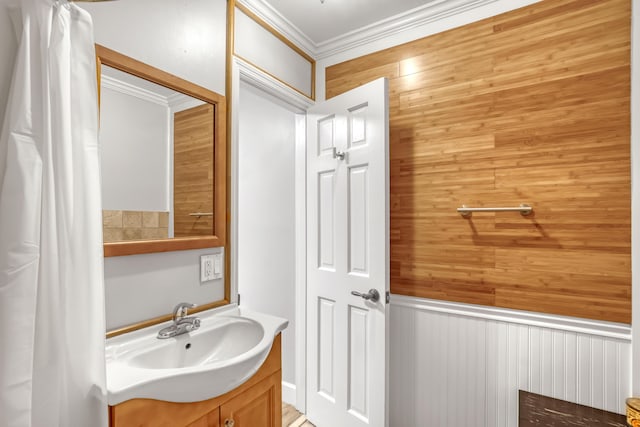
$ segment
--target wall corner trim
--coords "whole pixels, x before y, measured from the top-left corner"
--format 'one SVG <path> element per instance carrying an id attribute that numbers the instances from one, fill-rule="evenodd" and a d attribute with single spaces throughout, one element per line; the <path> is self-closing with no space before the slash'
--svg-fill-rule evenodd
<path id="1" fill-rule="evenodd" d="M 436 300 L 392 294 L 391 299 L 391 306 L 410 308 L 423 311 L 446 313 L 461 316 L 478 318 L 509 323 L 527 325 L 572 332 L 631 342 L 631 326 L 626 324 L 556 315 L 502 308 L 469 304 Z"/>

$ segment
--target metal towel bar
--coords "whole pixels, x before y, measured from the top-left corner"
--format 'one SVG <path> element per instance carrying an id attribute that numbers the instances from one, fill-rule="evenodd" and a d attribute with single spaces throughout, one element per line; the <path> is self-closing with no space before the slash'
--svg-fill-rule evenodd
<path id="1" fill-rule="evenodd" d="M 530 205 L 524 204 L 520 204 L 520 207 L 468 207 L 465 205 L 461 205 L 463 207 L 457 208 L 457 212 L 461 214 L 462 216 L 467 218 L 471 216 L 473 212 L 507 212 L 509 211 L 520 212 L 521 215 L 526 216 L 532 213 L 533 209 Z"/>

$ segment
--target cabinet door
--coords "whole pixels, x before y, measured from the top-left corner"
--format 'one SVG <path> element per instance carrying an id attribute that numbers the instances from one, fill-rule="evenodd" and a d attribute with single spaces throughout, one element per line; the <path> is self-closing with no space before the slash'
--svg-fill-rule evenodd
<path id="1" fill-rule="evenodd" d="M 185 427 L 219 427 L 220 425 L 219 420 L 220 422 L 220 415 L 219 408 L 216 409 L 208 413 L 202 417 L 195 421 L 194 421 Z"/>
<path id="2" fill-rule="evenodd" d="M 252 387 L 240 395 L 224 404 L 220 408 L 220 415 L 221 427 L 281 427 L 282 423 L 281 392 L 281 371 L 278 371 Z"/>

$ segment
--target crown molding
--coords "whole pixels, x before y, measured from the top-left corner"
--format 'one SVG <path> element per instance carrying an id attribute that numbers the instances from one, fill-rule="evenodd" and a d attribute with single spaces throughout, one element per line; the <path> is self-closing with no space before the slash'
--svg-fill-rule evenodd
<path id="1" fill-rule="evenodd" d="M 263 0 L 237 0 L 242 4 L 316 60 L 322 59 L 347 50 L 418 27 L 495 2 L 500 0 L 433 0 L 426 4 L 403 13 L 393 16 L 339 36 L 322 42 L 316 43 L 271 6 Z"/>
<path id="2" fill-rule="evenodd" d="M 205 102 L 185 94 L 178 92 L 173 93 L 167 96 L 161 95 L 110 76 L 101 75 L 101 86 L 108 89 L 165 107 L 171 108 L 174 111 L 180 111 L 200 105 Z"/>
<path id="3" fill-rule="evenodd" d="M 393 16 L 317 44 L 314 53 L 314 59 L 322 59 L 347 50 L 428 24 L 495 2 L 500 0 L 437 0 L 397 15 Z"/>
<path id="4" fill-rule="evenodd" d="M 155 93 L 109 76 L 101 75 L 100 82 L 102 87 L 109 89 L 147 101 L 156 104 L 166 107 L 168 107 L 169 103 L 167 97 Z"/>
<path id="5" fill-rule="evenodd" d="M 297 46 L 310 56 L 315 59 L 315 54 L 318 46 L 303 32 L 270 5 L 263 0 L 237 0 L 237 3 L 241 4 L 251 11 L 281 34 L 286 38 Z"/>

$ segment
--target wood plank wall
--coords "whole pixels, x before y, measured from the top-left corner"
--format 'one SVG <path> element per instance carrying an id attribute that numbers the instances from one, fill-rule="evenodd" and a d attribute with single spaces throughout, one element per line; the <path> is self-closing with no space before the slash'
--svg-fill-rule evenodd
<path id="1" fill-rule="evenodd" d="M 392 293 L 629 323 L 631 306 L 630 227 L 630 30 L 631 0 L 546 0 L 530 6 L 329 67 L 326 71 L 326 98 L 331 97 L 379 77 L 390 78 L 391 259 Z M 464 220 L 455 210 L 458 206 L 516 206 L 522 203 L 532 204 L 535 213 L 527 218 L 515 213 L 481 213 Z"/>
<path id="2" fill-rule="evenodd" d="M 174 118 L 174 237 L 183 237 L 212 235 L 214 220 L 213 216 L 214 208 L 213 198 L 214 194 L 214 126 L 215 118 L 213 105 L 208 103 L 175 113 Z M 211 213 L 211 216 L 191 216 L 190 213 Z"/>

